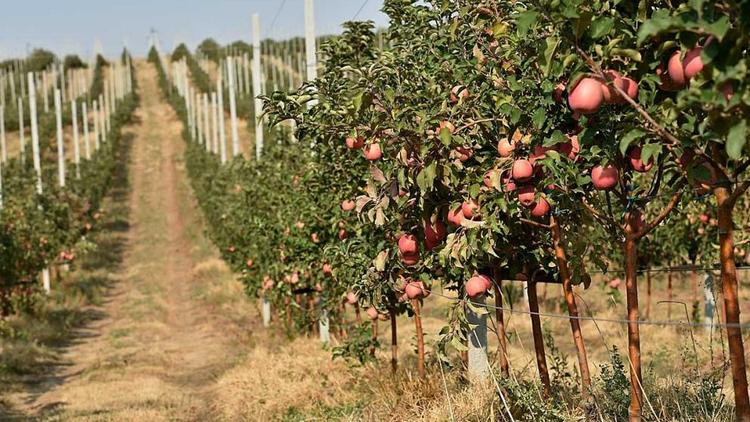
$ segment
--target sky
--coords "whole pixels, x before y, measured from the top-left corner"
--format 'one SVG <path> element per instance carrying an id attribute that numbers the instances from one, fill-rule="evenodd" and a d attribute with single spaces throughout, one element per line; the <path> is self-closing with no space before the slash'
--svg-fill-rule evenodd
<path id="1" fill-rule="evenodd" d="M 251 15 L 257 12 L 261 18 L 261 37 L 285 38 L 303 34 L 304 24 L 303 0 L 12 0 L 3 0 L 2 24 L 0 24 L 0 59 L 23 56 L 29 48 L 42 47 L 61 55 L 72 53 L 87 57 L 92 53 L 97 40 L 101 42 L 105 57 L 119 53 L 125 43 L 136 56 L 145 56 L 151 30 L 155 30 L 163 48 L 169 52 L 177 43 L 186 42 L 191 49 L 210 36 L 222 44 L 241 39 L 247 42 L 251 41 Z M 388 19 L 380 10 L 383 0 L 315 0 L 316 34 L 340 33 L 342 23 L 351 19 L 359 12 L 356 20 L 373 20 L 378 27 L 387 27 Z M 271 25 L 278 13 L 275 23 Z"/>

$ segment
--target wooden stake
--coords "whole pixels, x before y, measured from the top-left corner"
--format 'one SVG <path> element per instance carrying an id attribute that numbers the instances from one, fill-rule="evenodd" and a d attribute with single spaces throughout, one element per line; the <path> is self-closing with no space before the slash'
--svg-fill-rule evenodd
<path id="1" fill-rule="evenodd" d="M 395 309 L 391 309 L 390 312 L 391 338 L 391 365 L 392 373 L 396 374 L 398 363 L 398 346 L 397 323 Z"/>

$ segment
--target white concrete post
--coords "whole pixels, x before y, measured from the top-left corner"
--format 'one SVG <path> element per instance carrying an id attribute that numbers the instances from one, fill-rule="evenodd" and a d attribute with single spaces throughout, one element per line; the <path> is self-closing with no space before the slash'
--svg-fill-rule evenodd
<path id="1" fill-rule="evenodd" d="M 209 96 L 207 93 L 203 93 L 202 96 L 203 105 L 202 116 L 203 120 L 204 138 L 204 146 L 206 151 L 210 153 L 211 145 L 211 134 L 210 117 L 211 111 L 209 107 Z"/>
<path id="2" fill-rule="evenodd" d="M 99 109 L 98 105 L 97 100 L 94 100 L 92 104 L 92 116 L 94 131 L 94 151 L 98 151 L 100 144 L 100 137 L 99 132 L 100 130 L 98 112 L 99 114 Z"/>
<path id="3" fill-rule="evenodd" d="M 311 81 L 317 78 L 317 64 L 316 49 L 315 24 L 313 4 L 313 0 L 304 0 L 305 35 L 306 59 L 306 72 L 307 80 Z M 318 102 L 314 100 L 307 103 L 309 108 L 317 104 Z"/>
<path id="4" fill-rule="evenodd" d="M 232 139 L 232 156 L 234 157 L 240 154 L 239 140 L 237 122 L 235 90 L 235 81 L 234 66 L 232 62 L 232 57 L 227 57 L 227 63 L 229 84 L 230 118 L 230 123 Z"/>
<path id="5" fill-rule="evenodd" d="M 260 28 L 259 15 L 254 13 L 252 17 L 253 43 L 253 67 L 252 71 L 254 106 L 255 129 L 256 159 L 260 159 L 264 145 L 263 124 L 263 120 L 260 116 L 262 115 L 262 102 L 258 97 L 261 91 L 261 69 Z"/>
<path id="6" fill-rule="evenodd" d="M 226 163 L 227 159 L 226 141 L 225 126 L 224 112 L 223 91 L 223 79 L 221 75 L 217 78 L 217 93 L 219 123 L 219 147 L 220 161 L 222 164 Z"/>
<path id="7" fill-rule="evenodd" d="M 486 305 L 484 295 L 474 299 L 468 299 L 470 305 L 467 305 L 466 312 L 467 322 L 475 328 L 469 332 L 468 345 L 468 372 L 470 376 L 483 380 L 488 378 L 489 374 L 489 363 L 487 355 L 487 312 L 483 309 Z M 482 311 L 481 313 L 471 309 L 471 306 L 478 308 Z"/>
<path id="8" fill-rule="evenodd" d="M 23 97 L 19 96 L 17 99 L 17 104 L 19 120 L 19 138 L 20 150 L 21 162 L 25 165 L 26 159 L 26 154 L 25 133 L 24 110 Z M 24 86 L 23 82 L 21 85 Z"/>
<path id="9" fill-rule="evenodd" d="M 704 284 L 704 312 L 706 323 L 706 330 L 708 334 L 711 334 L 713 330 L 715 322 L 715 297 L 713 291 L 713 278 L 711 273 L 707 271 L 705 275 Z"/>
<path id="10" fill-rule="evenodd" d="M 58 179 L 60 187 L 65 187 L 66 183 L 65 163 L 64 142 L 64 136 L 62 122 L 62 106 L 61 91 L 58 89 L 54 89 L 54 101 L 56 121 L 57 137 L 58 170 Z"/>
<path id="11" fill-rule="evenodd" d="M 5 106 L 0 104 L 0 160 L 3 164 L 7 162 L 7 150 L 5 128 Z"/>
<path id="12" fill-rule="evenodd" d="M 100 129 L 101 133 L 101 139 L 103 143 L 107 141 L 107 134 L 109 129 L 106 123 L 107 106 L 107 102 L 103 94 L 100 94 L 99 99 L 99 111 L 98 115 L 100 119 L 99 124 Z"/>
<path id="13" fill-rule="evenodd" d="M 29 99 L 31 127 L 32 149 L 33 161 L 37 179 L 37 193 L 41 195 L 43 191 L 41 165 L 39 140 L 37 114 L 36 96 L 32 94 Z M 47 294 L 51 291 L 49 268 L 42 269 L 42 277 L 43 289 Z M 29 92 L 32 93 L 36 92 L 35 85 L 34 74 L 29 72 L 28 76 Z"/>
<path id="14" fill-rule="evenodd" d="M 80 157 L 79 132 L 77 112 L 77 104 L 74 96 L 70 95 L 71 99 L 72 97 L 71 104 L 72 123 L 73 131 L 73 149 L 74 153 L 75 173 L 76 179 L 80 179 Z"/>
<path id="15" fill-rule="evenodd" d="M 263 325 L 264 327 L 268 327 L 270 326 L 271 318 L 271 305 L 269 300 L 264 296 L 263 295 L 262 302 L 262 315 Z"/>
<path id="16" fill-rule="evenodd" d="M 82 118 L 84 141 L 84 150 L 86 159 L 89 160 L 91 159 L 90 143 L 89 128 L 89 124 L 87 108 L 87 104 L 84 100 L 82 103 Z"/>
<path id="17" fill-rule="evenodd" d="M 212 91 L 211 96 L 211 109 L 212 125 L 211 123 L 212 131 L 211 152 L 215 154 L 218 153 L 218 144 L 219 132 L 218 128 L 219 120 L 219 113 L 217 101 L 217 93 Z"/>

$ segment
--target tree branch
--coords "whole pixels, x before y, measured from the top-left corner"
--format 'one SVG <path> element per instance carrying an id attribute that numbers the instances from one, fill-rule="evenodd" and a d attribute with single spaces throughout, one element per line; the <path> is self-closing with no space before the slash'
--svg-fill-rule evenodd
<path id="1" fill-rule="evenodd" d="M 679 201 L 683 192 L 681 185 L 679 189 L 673 196 L 670 201 L 664 209 L 660 213 L 651 223 L 647 224 L 645 228 L 641 231 L 635 234 L 636 239 L 640 239 L 649 233 L 661 223 L 669 214 L 675 207 Z"/>
<path id="2" fill-rule="evenodd" d="M 519 221 L 524 223 L 530 225 L 541 228 L 549 229 L 552 227 L 549 225 L 545 224 L 524 218 L 520 218 Z"/>

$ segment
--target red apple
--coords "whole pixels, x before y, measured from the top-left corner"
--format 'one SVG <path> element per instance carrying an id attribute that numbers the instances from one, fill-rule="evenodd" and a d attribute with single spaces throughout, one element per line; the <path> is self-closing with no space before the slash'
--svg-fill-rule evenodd
<path id="1" fill-rule="evenodd" d="M 253 267 L 254 263 L 253 259 L 248 259 L 246 262 L 246 266 L 249 268 L 251 268 Z"/>
<path id="2" fill-rule="evenodd" d="M 681 88 L 685 86 L 687 82 L 687 79 L 684 70 L 683 64 L 681 58 L 681 52 L 678 50 L 673 53 L 670 57 L 667 64 L 667 73 L 671 82 L 673 87 L 677 88 Z"/>
<path id="3" fill-rule="evenodd" d="M 449 121 L 441 121 L 439 124 L 439 129 L 437 130 L 438 134 L 443 128 L 447 128 L 450 133 L 452 134 L 454 133 L 456 128 L 455 128 L 454 124 Z"/>
<path id="4" fill-rule="evenodd" d="M 488 289 L 490 289 L 492 285 L 492 281 L 487 276 L 483 275 L 475 275 L 466 282 L 465 286 L 466 294 L 471 298 L 476 298 L 486 293 Z"/>
<path id="5" fill-rule="evenodd" d="M 699 220 L 703 223 L 705 224 L 709 222 L 710 218 L 709 214 L 703 213 L 699 215 Z"/>
<path id="6" fill-rule="evenodd" d="M 479 210 L 479 205 L 477 201 L 473 199 L 469 199 L 462 204 L 461 209 L 464 217 L 468 219 L 475 217 Z"/>
<path id="7" fill-rule="evenodd" d="M 405 292 L 406 296 L 410 299 L 414 299 L 418 298 L 423 297 L 425 292 L 425 288 L 423 282 L 419 281 L 412 280 L 407 284 L 405 288 Z"/>
<path id="8" fill-rule="evenodd" d="M 311 235 L 311 239 L 313 243 L 317 243 L 319 242 L 319 238 L 317 233 L 312 233 Z"/>
<path id="9" fill-rule="evenodd" d="M 411 234 L 403 234 L 398 241 L 398 245 L 399 251 L 403 254 L 413 254 L 418 252 L 419 247 L 417 237 Z"/>
<path id="10" fill-rule="evenodd" d="M 684 59 L 683 58 L 682 64 L 684 71 L 684 77 L 688 80 L 692 79 L 696 75 L 702 71 L 704 67 L 701 56 L 703 49 L 702 47 L 695 47 L 687 52 Z"/>
<path id="11" fill-rule="evenodd" d="M 355 293 L 350 291 L 346 293 L 345 300 L 347 304 L 353 305 L 358 303 L 358 295 Z"/>
<path id="12" fill-rule="evenodd" d="M 408 266 L 412 266 L 416 265 L 419 261 L 420 258 L 419 253 L 413 253 L 409 254 L 401 254 L 401 260 L 403 264 Z"/>
<path id="13" fill-rule="evenodd" d="M 540 159 L 544 159 L 546 156 L 546 152 L 554 149 L 552 148 L 540 146 L 535 146 L 533 152 L 529 155 L 528 160 L 532 165 L 535 165 L 536 161 Z"/>
<path id="14" fill-rule="evenodd" d="M 346 145 L 349 149 L 359 149 L 363 147 L 364 145 L 364 138 L 362 137 L 347 137 L 345 141 Z"/>
<path id="15" fill-rule="evenodd" d="M 445 239 L 447 233 L 445 227 L 441 221 L 437 219 L 433 224 L 429 219 L 425 219 L 424 224 L 425 246 L 427 250 L 431 250 L 437 245 Z"/>
<path id="16" fill-rule="evenodd" d="M 719 88 L 720 91 L 723 95 L 726 100 L 726 101 L 730 101 L 733 97 L 734 93 L 734 90 L 731 82 L 727 82 L 723 83 Z"/>
<path id="17" fill-rule="evenodd" d="M 604 100 L 602 90 L 602 83 L 595 78 L 585 77 L 580 80 L 572 90 L 568 98 L 568 104 L 573 111 L 584 114 L 589 114 L 597 112 Z"/>
<path id="18" fill-rule="evenodd" d="M 641 159 L 641 152 L 642 152 L 640 147 L 634 147 L 629 150 L 628 155 L 630 165 L 633 170 L 637 172 L 644 173 L 649 171 L 653 167 L 654 163 L 653 157 L 651 157 L 648 163 L 644 163 Z"/>
<path id="19" fill-rule="evenodd" d="M 502 157 L 508 157 L 512 155 L 516 145 L 506 138 L 502 138 L 504 139 L 499 140 L 497 144 L 497 150 L 498 154 Z"/>
<path id="20" fill-rule="evenodd" d="M 614 166 L 608 165 L 606 167 L 600 166 L 594 167 L 591 171 L 592 182 L 595 188 L 599 190 L 608 190 L 614 188 L 617 184 L 619 180 L 619 172 Z"/>
<path id="21" fill-rule="evenodd" d="M 343 200 L 341 204 L 341 209 L 344 211 L 348 211 L 346 212 L 353 210 L 355 207 L 355 202 L 352 200 Z"/>
<path id="22" fill-rule="evenodd" d="M 527 181 L 532 178 L 534 173 L 534 169 L 532 164 L 529 160 L 523 159 L 519 159 L 514 161 L 512 168 L 512 177 L 515 181 L 522 182 Z"/>
<path id="23" fill-rule="evenodd" d="M 366 313 L 369 319 L 373 321 L 378 319 L 379 315 L 379 314 L 376 308 L 372 307 L 368 307 L 370 308 L 367 308 Z"/>
<path id="24" fill-rule="evenodd" d="M 606 70 L 604 73 L 607 79 L 608 83 L 602 83 L 601 85 L 604 102 L 608 104 L 619 103 L 624 101 L 614 87 L 615 86 L 626 92 L 627 88 L 626 83 L 620 73 L 614 70 Z"/>
<path id="25" fill-rule="evenodd" d="M 575 160 L 577 156 L 580 151 L 580 144 L 577 135 L 566 135 L 569 141 L 560 145 L 558 149 L 559 153 L 566 156 L 571 160 Z"/>
<path id="26" fill-rule="evenodd" d="M 625 82 L 626 88 L 624 90 L 631 99 L 635 100 L 637 99 L 638 89 L 638 81 L 637 83 L 634 79 L 627 77 L 623 77 L 623 81 Z"/>
<path id="27" fill-rule="evenodd" d="M 452 103 L 455 103 L 459 101 L 459 99 L 465 99 L 469 97 L 470 95 L 469 91 L 464 87 L 460 85 L 459 85 L 452 87 L 450 95 L 450 99 Z"/>
<path id="28" fill-rule="evenodd" d="M 536 200 L 536 201 L 531 208 L 531 215 L 538 218 L 542 217 L 546 215 L 550 212 L 551 208 L 549 202 L 545 198 L 541 197 Z"/>
<path id="29" fill-rule="evenodd" d="M 448 209 L 447 218 L 448 222 L 456 226 L 460 226 L 462 221 L 464 217 L 462 210 L 462 207 L 459 207 L 454 210 Z"/>
<path id="30" fill-rule="evenodd" d="M 364 145 L 363 154 L 366 159 L 370 161 L 376 161 L 382 157 L 382 152 L 379 143 L 373 143 L 365 146 Z"/>
<path id="31" fill-rule="evenodd" d="M 273 288 L 274 283 L 272 279 L 268 276 L 267 275 L 263 277 L 262 289 L 264 290 L 268 290 L 272 288 Z"/>
<path id="32" fill-rule="evenodd" d="M 529 207 L 533 205 L 535 200 L 535 189 L 533 185 L 524 185 L 519 187 L 517 191 L 518 199 L 521 204 L 525 207 Z"/>
<path id="33" fill-rule="evenodd" d="M 347 237 L 348 239 L 348 233 L 345 229 L 341 228 L 338 232 L 338 238 L 341 240 L 345 240 Z"/>
<path id="34" fill-rule="evenodd" d="M 322 270 L 325 275 L 329 275 L 332 274 L 332 266 L 328 263 L 324 263 L 322 267 Z"/>
<path id="35" fill-rule="evenodd" d="M 473 154 L 473 149 L 465 147 L 457 147 L 455 150 L 458 155 L 458 159 L 462 162 L 464 162 L 472 158 Z"/>

